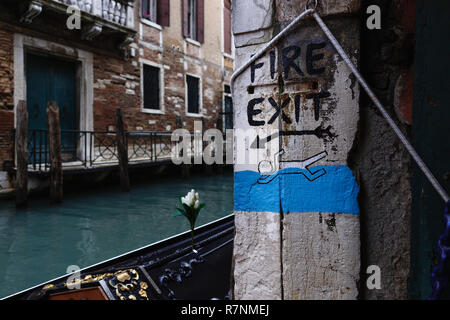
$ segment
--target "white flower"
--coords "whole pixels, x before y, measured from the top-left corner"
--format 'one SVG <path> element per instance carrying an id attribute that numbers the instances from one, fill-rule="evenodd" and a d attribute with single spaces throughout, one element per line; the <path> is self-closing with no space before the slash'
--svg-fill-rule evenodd
<path id="1" fill-rule="evenodd" d="M 198 209 L 200 206 L 199 195 L 197 191 L 196 193 L 194 189 L 193 189 L 189 192 L 188 192 L 186 196 L 181 198 L 182 203 L 190 207 L 195 207 L 193 208 Z"/>
<path id="2" fill-rule="evenodd" d="M 197 200 L 198 202 L 198 192 L 197 194 L 193 188 L 186 196 L 181 198 L 182 203 L 190 207 L 193 207 L 196 203 Z"/>

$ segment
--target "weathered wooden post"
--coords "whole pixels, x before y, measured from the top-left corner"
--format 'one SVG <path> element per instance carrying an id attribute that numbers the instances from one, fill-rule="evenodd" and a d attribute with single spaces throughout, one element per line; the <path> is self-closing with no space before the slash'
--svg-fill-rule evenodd
<path id="1" fill-rule="evenodd" d="M 359 88 L 349 69 L 339 57 L 318 25 L 310 15 L 238 77 L 233 86 L 235 137 L 235 192 L 234 197 L 236 232 L 234 244 L 234 298 L 239 299 L 357 299 L 360 268 L 359 208 L 357 198 L 359 189 L 352 172 L 347 165 L 347 159 L 354 142 L 359 114 Z M 233 1 L 233 31 L 235 36 L 237 68 L 241 65 L 275 36 L 275 30 L 281 30 L 305 10 L 307 0 L 264 0 L 257 3 L 250 1 Z M 359 22 L 350 15 L 359 9 L 359 0 L 343 0 L 338 2 L 328 2 L 328 6 L 321 6 L 326 1 L 318 1 L 317 11 L 328 23 L 352 59 L 357 62 L 359 47 Z M 345 14 L 337 19 L 329 20 L 325 16 Z"/>
<path id="2" fill-rule="evenodd" d="M 28 186 L 28 152 L 27 148 L 28 128 L 28 113 L 27 109 L 26 102 L 22 100 L 20 100 L 16 108 L 17 122 L 16 128 L 15 139 L 17 162 L 17 168 L 15 192 L 16 198 L 16 207 L 23 207 L 27 206 Z"/>
<path id="3" fill-rule="evenodd" d="M 53 203 L 61 203 L 63 199 L 63 173 L 62 166 L 61 143 L 61 133 L 60 124 L 59 109 L 55 101 L 52 101 L 48 103 L 46 111 L 47 115 L 48 131 L 49 154 L 50 166 L 50 201 Z"/>
<path id="4" fill-rule="evenodd" d="M 130 181 L 128 167 L 128 149 L 127 138 L 124 126 L 123 114 L 121 108 L 116 109 L 116 125 L 117 147 L 118 153 L 119 167 L 121 187 L 123 192 L 130 192 Z"/>

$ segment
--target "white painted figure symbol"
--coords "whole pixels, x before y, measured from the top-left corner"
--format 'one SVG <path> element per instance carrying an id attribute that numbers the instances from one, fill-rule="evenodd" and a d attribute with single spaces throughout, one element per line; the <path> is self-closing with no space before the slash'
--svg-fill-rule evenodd
<path id="1" fill-rule="evenodd" d="M 274 155 L 274 161 L 264 160 L 259 163 L 258 168 L 259 173 L 262 175 L 258 180 L 258 184 L 267 184 L 273 181 L 277 176 L 282 175 L 293 174 L 302 175 L 311 182 L 317 179 L 326 174 L 326 170 L 322 168 L 313 172 L 308 168 L 308 167 L 326 157 L 328 152 L 324 151 L 307 159 L 303 160 L 296 160 L 282 161 L 280 160 L 285 151 L 283 149 Z M 278 162 L 289 163 L 289 167 L 293 167 L 299 170 L 289 171 L 275 171 L 275 168 L 278 168 Z"/>

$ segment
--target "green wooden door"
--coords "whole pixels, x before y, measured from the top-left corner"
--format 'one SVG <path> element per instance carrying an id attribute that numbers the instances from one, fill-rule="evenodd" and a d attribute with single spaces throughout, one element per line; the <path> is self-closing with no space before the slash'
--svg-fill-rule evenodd
<path id="1" fill-rule="evenodd" d="M 413 143 L 417 150 L 446 191 L 450 190 L 449 180 L 450 176 L 450 96 L 450 46 L 448 33 L 450 29 L 450 0 L 417 0 L 416 38 L 416 49 L 414 97 L 412 133 Z M 432 268 L 437 262 L 436 246 L 440 234 L 444 231 L 445 227 L 443 218 L 444 202 L 416 166 L 414 164 L 412 181 L 413 189 L 411 271 L 409 293 L 412 298 L 425 299 L 429 297 L 431 290 L 430 276 Z M 444 296 L 449 297 L 449 287 Z"/>
<path id="2" fill-rule="evenodd" d="M 49 101 L 55 101 L 59 107 L 60 112 L 62 151 L 66 158 L 75 157 L 77 144 L 76 134 L 70 131 L 78 129 L 77 105 L 76 68 L 76 63 L 27 53 L 26 58 L 27 107 L 29 114 L 29 131 L 30 137 L 29 149 L 31 161 L 36 162 L 42 162 L 48 159 L 47 154 L 47 140 L 45 132 L 35 130 L 47 130 L 46 107 Z"/>

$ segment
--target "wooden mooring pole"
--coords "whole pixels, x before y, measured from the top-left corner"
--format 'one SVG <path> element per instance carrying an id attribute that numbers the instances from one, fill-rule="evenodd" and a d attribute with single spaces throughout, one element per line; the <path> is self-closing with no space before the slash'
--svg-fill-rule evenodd
<path id="1" fill-rule="evenodd" d="M 15 191 L 16 199 L 16 207 L 27 207 L 28 185 L 28 164 L 27 147 L 28 125 L 28 114 L 27 110 L 26 101 L 20 100 L 16 108 L 17 121 L 15 139 L 17 162 L 17 170 Z"/>
<path id="2" fill-rule="evenodd" d="M 117 145 L 119 165 L 120 177 L 121 187 L 123 192 L 130 192 L 130 181 L 128 167 L 128 148 L 127 137 L 125 132 L 124 125 L 122 109 L 118 108 L 116 111 L 116 125 Z"/>
<path id="3" fill-rule="evenodd" d="M 61 135 L 60 124 L 59 109 L 55 101 L 52 101 L 48 103 L 46 111 L 47 115 L 49 148 L 50 170 L 50 199 L 51 203 L 61 203 L 63 199 L 63 175 L 62 166 L 61 143 Z"/>

